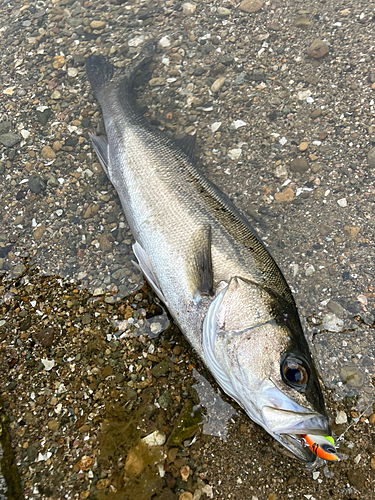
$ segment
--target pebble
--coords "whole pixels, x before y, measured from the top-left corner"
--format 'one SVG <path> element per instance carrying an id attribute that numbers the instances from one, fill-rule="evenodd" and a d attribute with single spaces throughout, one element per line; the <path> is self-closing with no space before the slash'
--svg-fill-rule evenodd
<path id="1" fill-rule="evenodd" d="M 157 77 L 150 80 L 149 80 L 148 84 L 152 87 L 161 86 L 165 85 L 167 83 L 165 79 L 161 77 Z"/>
<path id="2" fill-rule="evenodd" d="M 97 30 L 101 30 L 105 28 L 106 26 L 106 22 L 104 21 L 93 20 L 90 24 L 90 27 L 93 29 Z"/>
<path id="3" fill-rule="evenodd" d="M 344 232 L 347 237 L 350 241 L 354 241 L 358 234 L 361 228 L 362 227 L 346 226 L 344 228 Z"/>
<path id="4" fill-rule="evenodd" d="M 338 426 L 339 425 L 347 423 L 347 416 L 345 412 L 343 411 L 338 411 L 336 417 L 335 422 Z"/>
<path id="5" fill-rule="evenodd" d="M 364 490 L 366 483 L 366 481 L 365 477 L 362 472 L 358 470 L 352 469 L 347 472 L 347 476 L 350 483 L 356 488 L 360 491 Z"/>
<path id="6" fill-rule="evenodd" d="M 78 73 L 78 72 L 77 68 L 71 67 L 69 67 L 67 71 L 69 77 L 76 77 Z"/>
<path id="7" fill-rule="evenodd" d="M 142 439 L 142 441 L 150 447 L 155 446 L 163 446 L 166 440 L 166 434 L 162 431 L 157 430 Z"/>
<path id="8" fill-rule="evenodd" d="M 50 430 L 55 432 L 59 430 L 60 424 L 56 419 L 51 419 L 53 420 L 49 420 L 47 425 Z"/>
<path id="9" fill-rule="evenodd" d="M 375 413 L 372 413 L 369 418 L 369 422 L 372 426 L 375 422 Z"/>
<path id="10" fill-rule="evenodd" d="M 49 146 L 47 145 L 43 147 L 41 151 L 41 156 L 46 160 L 50 161 L 56 158 L 56 154 L 55 151 Z"/>
<path id="11" fill-rule="evenodd" d="M 215 133 L 220 127 L 222 123 L 223 122 L 214 122 L 211 126 L 211 128 L 210 126 L 212 132 Z"/>
<path id="12" fill-rule="evenodd" d="M 342 198 L 342 199 L 337 200 L 337 204 L 341 207 L 345 208 L 347 205 L 347 200 L 346 198 Z"/>
<path id="13" fill-rule="evenodd" d="M 316 38 L 310 46 L 307 52 L 309 56 L 314 58 L 315 59 L 319 59 L 326 55 L 329 51 L 329 49 L 328 45 L 321 40 Z"/>
<path id="14" fill-rule="evenodd" d="M 285 165 L 280 165 L 278 166 L 277 166 L 274 173 L 275 177 L 281 180 L 286 180 L 288 176 L 288 171 Z"/>
<path id="15" fill-rule="evenodd" d="M 242 153 L 242 150 L 238 148 L 234 149 L 232 149 L 228 151 L 228 157 L 233 160 L 238 160 L 240 157 Z"/>
<path id="16" fill-rule="evenodd" d="M 10 122 L 5 120 L 5 121 L 0 122 L 0 135 L 10 131 L 11 127 L 11 123 Z"/>
<path id="17" fill-rule="evenodd" d="M 194 14 L 194 13 L 196 9 L 196 4 L 188 3 L 186 3 L 182 5 L 182 10 L 185 15 L 190 15 Z"/>
<path id="18" fill-rule="evenodd" d="M 263 5 L 263 0 L 243 0 L 239 6 L 239 10 L 240 10 L 247 13 L 255 13 L 261 9 Z"/>
<path id="19" fill-rule="evenodd" d="M 53 68 L 56 69 L 60 69 L 64 66 L 65 62 L 65 58 L 62 56 L 58 55 L 54 57 L 53 62 Z"/>
<path id="20" fill-rule="evenodd" d="M 158 45 L 162 48 L 167 48 L 171 46 L 171 42 L 169 37 L 168 36 L 164 36 L 159 40 Z"/>
<path id="21" fill-rule="evenodd" d="M 311 166 L 311 171 L 314 173 L 316 173 L 321 170 L 323 166 L 322 164 L 318 162 L 314 162 Z"/>
<path id="22" fill-rule="evenodd" d="M 181 495 L 180 493 L 179 500 L 193 500 L 193 496 L 192 493 L 188 492 L 183 492 Z"/>
<path id="23" fill-rule="evenodd" d="M 370 167 L 373 168 L 375 167 L 375 147 L 369 151 L 369 152 L 367 156 L 367 160 Z M 1 137 L 0 139 L 1 141 Z"/>
<path id="24" fill-rule="evenodd" d="M 44 181 L 40 176 L 34 175 L 30 175 L 29 180 L 28 178 L 28 183 L 30 191 L 35 194 L 39 194 L 46 189 L 46 185 Z"/>
<path id="25" fill-rule="evenodd" d="M 231 13 L 230 9 L 223 7 L 218 7 L 217 12 L 219 17 L 225 18 L 223 17 L 228 17 Z"/>
<path id="26" fill-rule="evenodd" d="M 299 146 L 299 150 L 302 152 L 308 149 L 309 145 L 309 143 L 307 142 L 302 142 Z"/>
<path id="27" fill-rule="evenodd" d="M 275 200 L 280 203 L 287 203 L 291 202 L 294 198 L 294 193 L 293 189 L 289 188 L 287 188 L 283 191 L 275 194 Z"/>
<path id="28" fill-rule="evenodd" d="M 6 147 L 12 147 L 14 146 L 21 141 L 21 138 L 16 134 L 10 133 L 0 134 L 0 143 Z"/>
<path id="29" fill-rule="evenodd" d="M 230 126 L 230 130 L 237 130 L 239 128 L 243 127 L 247 125 L 247 123 L 242 120 L 235 120 Z"/>
<path id="30" fill-rule="evenodd" d="M 309 170 L 309 165 L 306 159 L 301 157 L 298 157 L 291 161 L 290 165 L 289 167 L 292 172 L 296 172 L 303 173 Z"/>
<path id="31" fill-rule="evenodd" d="M 33 236 L 35 241 L 39 241 L 42 237 L 46 231 L 46 226 L 44 225 L 39 225 L 33 232 Z"/>
<path id="32" fill-rule="evenodd" d="M 322 114 L 322 112 L 321 108 L 318 108 L 314 110 L 311 114 L 311 118 L 314 119 L 318 117 Z"/>
<path id="33" fill-rule="evenodd" d="M 311 21 L 303 15 L 301 16 L 299 16 L 294 22 L 294 26 L 295 26 L 302 29 L 307 29 L 312 26 L 313 22 Z"/>
<path id="34" fill-rule="evenodd" d="M 62 95 L 61 94 L 58 90 L 56 90 L 51 93 L 51 99 L 56 100 L 57 100 L 61 99 Z"/>
<path id="35" fill-rule="evenodd" d="M 216 79 L 214 83 L 213 83 L 211 87 L 211 91 L 214 93 L 218 92 L 224 84 L 226 80 L 226 78 L 225 77 L 221 77 L 217 79 Z"/>
<path id="36" fill-rule="evenodd" d="M 188 479 L 190 474 L 190 467 L 188 466 L 183 466 L 180 470 L 181 477 L 184 482 L 187 482 Z"/>

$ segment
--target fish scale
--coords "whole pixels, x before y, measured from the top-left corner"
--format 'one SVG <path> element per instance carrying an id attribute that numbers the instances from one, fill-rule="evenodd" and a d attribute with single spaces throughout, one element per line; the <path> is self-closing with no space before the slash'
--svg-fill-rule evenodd
<path id="1" fill-rule="evenodd" d="M 313 463 L 317 457 L 303 443 L 301 436 L 312 435 L 330 436 L 330 431 L 318 378 L 300 322 L 292 293 L 279 268 L 247 220 L 221 190 L 202 175 L 195 163 L 194 146 L 195 138 L 175 141 L 150 125 L 137 109 L 132 87 L 135 73 L 151 59 L 147 55 L 125 71 L 125 75 L 115 75 L 113 67 L 102 57 L 92 56 L 86 61 L 86 73 L 91 86 L 102 108 L 106 137 L 90 136 L 99 159 L 117 192 L 136 243 L 132 246 L 140 268 L 192 346 L 224 390 L 240 404 L 249 416 L 302 461 Z"/>

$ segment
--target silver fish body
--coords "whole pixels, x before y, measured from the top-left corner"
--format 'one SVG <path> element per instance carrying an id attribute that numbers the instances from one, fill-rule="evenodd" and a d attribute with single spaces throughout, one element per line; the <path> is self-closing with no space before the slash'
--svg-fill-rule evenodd
<path id="1" fill-rule="evenodd" d="M 136 107 L 132 89 L 134 74 L 142 62 L 126 76 L 118 79 L 109 63 L 101 57 L 91 56 L 86 63 L 87 77 L 101 106 L 107 137 L 91 136 L 94 147 L 104 169 L 117 192 L 136 243 L 133 248 L 140 267 L 186 337 L 223 389 L 243 407 L 250 417 L 299 458 L 312 463 L 316 457 L 300 441 L 300 436 L 306 434 L 330 434 L 323 398 L 315 368 L 301 326 L 292 294 L 280 270 L 245 218 L 227 197 L 201 174 L 195 165 L 193 136 L 179 143 L 149 125 Z"/>

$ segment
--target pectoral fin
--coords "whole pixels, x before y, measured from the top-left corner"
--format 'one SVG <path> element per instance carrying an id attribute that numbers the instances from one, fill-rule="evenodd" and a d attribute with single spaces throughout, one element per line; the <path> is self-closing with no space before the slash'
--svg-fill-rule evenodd
<path id="1" fill-rule="evenodd" d="M 89 132 L 89 136 L 91 140 L 96 154 L 98 158 L 103 169 L 108 177 L 108 144 L 107 140 L 105 136 L 96 136 Z"/>
<path id="2" fill-rule="evenodd" d="M 162 292 L 156 276 L 154 274 L 150 260 L 147 254 L 142 247 L 137 241 L 132 248 L 135 255 L 138 261 L 138 265 L 136 262 L 132 261 L 135 266 L 142 272 L 153 289 L 159 298 L 167 305 L 168 305 L 166 300 Z"/>
<path id="3" fill-rule="evenodd" d="M 192 257 L 188 264 L 188 273 L 190 280 L 190 285 L 192 296 L 196 299 L 203 295 L 213 295 L 213 276 L 211 252 L 211 226 L 207 225 L 198 229 L 193 235 L 190 242 L 189 253 Z"/>

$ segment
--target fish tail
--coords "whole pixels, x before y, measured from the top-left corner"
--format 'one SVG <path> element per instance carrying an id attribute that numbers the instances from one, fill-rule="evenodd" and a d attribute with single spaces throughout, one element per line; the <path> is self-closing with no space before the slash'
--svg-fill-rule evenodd
<path id="1" fill-rule="evenodd" d="M 87 78 L 93 90 L 98 101 L 100 102 L 100 97 L 101 91 L 106 84 L 110 82 L 113 76 L 114 72 L 114 68 L 105 58 L 101 56 L 97 56 L 93 55 L 88 58 L 86 62 L 86 72 Z"/>

